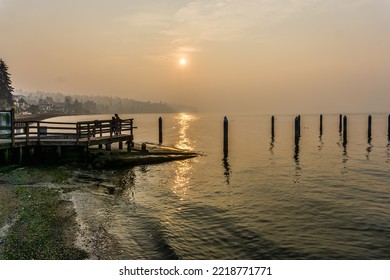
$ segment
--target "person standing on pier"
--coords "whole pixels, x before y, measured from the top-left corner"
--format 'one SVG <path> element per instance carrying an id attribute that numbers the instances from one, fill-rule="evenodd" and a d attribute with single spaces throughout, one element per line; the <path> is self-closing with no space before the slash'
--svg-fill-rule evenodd
<path id="1" fill-rule="evenodd" d="M 114 124 L 115 128 L 115 135 L 117 135 L 121 134 L 121 119 L 118 114 L 115 114 L 113 118 L 113 120 L 115 120 Z"/>

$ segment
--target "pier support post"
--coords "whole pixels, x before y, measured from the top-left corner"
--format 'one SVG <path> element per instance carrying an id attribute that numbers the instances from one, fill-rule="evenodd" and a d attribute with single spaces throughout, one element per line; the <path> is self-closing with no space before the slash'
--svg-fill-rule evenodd
<path id="1" fill-rule="evenodd" d="M 226 116 L 224 117 L 223 132 L 223 147 L 224 153 L 227 153 L 228 151 L 228 120 Z"/>
<path id="2" fill-rule="evenodd" d="M 320 135 L 324 134 L 323 133 L 323 116 L 321 113 L 320 118 Z"/>
<path id="3" fill-rule="evenodd" d="M 141 146 L 141 151 L 143 152 L 147 152 L 146 143 L 142 143 Z"/>
<path id="4" fill-rule="evenodd" d="M 272 114 L 271 121 L 271 137 L 274 138 L 275 134 L 275 118 Z"/>
<path id="5" fill-rule="evenodd" d="M 109 144 L 106 144 L 106 149 L 107 151 L 111 151 L 111 143 L 107 143 Z"/>
<path id="6" fill-rule="evenodd" d="M 20 166 L 23 162 L 23 149 L 21 146 L 19 149 L 19 164 Z"/>
<path id="7" fill-rule="evenodd" d="M 344 115 L 343 120 L 343 143 L 344 145 L 347 144 L 347 117 L 348 116 Z"/>
<path id="8" fill-rule="evenodd" d="M 132 143 L 130 140 L 126 142 L 127 146 L 127 151 L 130 152 L 131 152 L 132 144 Z"/>
<path id="9" fill-rule="evenodd" d="M 158 119 L 159 125 L 159 144 L 162 144 L 163 140 L 162 125 L 162 117 L 159 117 L 159 121 Z"/>
<path id="10" fill-rule="evenodd" d="M 56 153 L 58 158 L 61 158 L 62 154 L 62 151 L 61 146 L 57 146 L 56 149 Z"/>
<path id="11" fill-rule="evenodd" d="M 372 117 L 370 114 L 368 117 L 368 138 L 371 139 L 372 133 Z"/>
<path id="12" fill-rule="evenodd" d="M 122 150 L 123 148 L 123 143 L 121 140 L 119 143 L 119 149 Z"/>
<path id="13" fill-rule="evenodd" d="M 343 119 L 342 114 L 340 114 L 339 117 L 339 132 L 343 131 L 342 130 L 342 117 Z"/>
<path id="14" fill-rule="evenodd" d="M 5 149 L 4 152 L 4 162 L 7 163 L 9 162 L 10 154 L 10 153 L 9 149 Z"/>
<path id="15" fill-rule="evenodd" d="M 29 157 L 34 157 L 35 153 L 34 147 L 29 147 Z"/>

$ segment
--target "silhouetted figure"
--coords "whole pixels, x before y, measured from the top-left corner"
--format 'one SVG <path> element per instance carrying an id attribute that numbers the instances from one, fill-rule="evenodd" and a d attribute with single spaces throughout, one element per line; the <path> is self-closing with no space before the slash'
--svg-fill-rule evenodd
<path id="1" fill-rule="evenodd" d="M 111 122 L 111 130 L 116 136 L 116 120 L 114 116 L 113 115 Z"/>
<path id="2" fill-rule="evenodd" d="M 121 134 L 121 119 L 118 114 L 115 114 L 113 118 L 114 122 L 114 125 L 115 135 L 117 135 Z"/>

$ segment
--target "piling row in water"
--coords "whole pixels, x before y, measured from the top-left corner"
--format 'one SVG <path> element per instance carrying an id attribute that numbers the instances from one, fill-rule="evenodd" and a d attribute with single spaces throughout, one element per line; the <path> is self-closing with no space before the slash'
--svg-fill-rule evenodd
<path id="1" fill-rule="evenodd" d="M 342 137 L 342 141 L 345 146 L 348 141 L 348 117 L 345 115 L 339 114 L 339 132 Z M 301 116 L 299 115 L 295 117 L 294 128 L 294 133 L 295 145 L 299 145 L 299 141 L 301 136 Z M 223 150 L 226 155 L 228 151 L 228 119 L 225 115 L 223 122 Z M 368 117 L 368 129 L 367 134 L 370 141 L 372 134 L 372 117 L 370 114 Z M 271 117 L 271 134 L 272 140 L 275 136 L 275 117 L 273 114 Z M 162 144 L 162 119 L 160 116 L 159 121 L 159 143 Z M 324 119 L 322 114 L 320 114 L 320 137 L 323 133 L 323 119 Z M 388 116 L 388 141 L 390 141 L 390 113 Z"/>

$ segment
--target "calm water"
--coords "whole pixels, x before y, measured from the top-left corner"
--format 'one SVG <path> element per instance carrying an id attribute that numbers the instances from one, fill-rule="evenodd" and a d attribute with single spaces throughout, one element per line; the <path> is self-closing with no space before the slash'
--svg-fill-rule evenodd
<path id="1" fill-rule="evenodd" d="M 95 235 L 102 231 L 109 236 L 116 249 L 106 251 L 107 257 L 122 259 L 167 259 L 171 258 L 190 259 L 390 259 L 390 150 L 387 139 L 387 115 L 373 115 L 373 135 L 370 144 L 367 138 L 367 115 L 349 115 L 349 143 L 343 147 L 338 130 L 338 115 L 324 115 L 324 131 L 321 138 L 319 134 L 319 116 L 302 115 L 302 135 L 299 148 L 294 147 L 293 130 L 294 116 L 276 116 L 275 139 L 270 138 L 270 116 L 254 115 L 229 115 L 230 146 L 227 158 L 222 151 L 222 137 L 223 115 L 191 114 L 162 114 L 164 122 L 164 144 L 203 152 L 204 156 L 189 160 L 148 166 L 141 166 L 125 170 L 89 171 L 79 170 L 74 182 L 86 187 L 69 194 L 78 209 L 78 220 L 85 228 Z M 158 138 L 158 115 L 133 115 L 137 129 L 135 133 L 136 141 L 156 142 Z M 125 187 L 125 191 L 117 195 L 107 195 L 95 187 L 88 177 L 98 179 L 101 184 L 119 184 Z M 62 120 L 70 121 L 84 117 L 68 118 Z"/>

